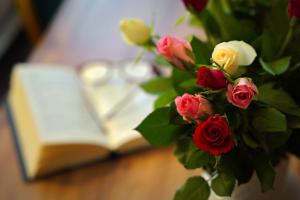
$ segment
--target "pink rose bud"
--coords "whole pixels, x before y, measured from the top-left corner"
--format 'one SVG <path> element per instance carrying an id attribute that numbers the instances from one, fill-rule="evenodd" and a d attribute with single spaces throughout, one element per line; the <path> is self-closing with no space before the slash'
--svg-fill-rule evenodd
<path id="1" fill-rule="evenodd" d="M 300 0 L 290 0 L 289 4 L 288 5 L 288 10 L 289 18 L 296 17 L 296 18 L 300 18 Z"/>
<path id="2" fill-rule="evenodd" d="M 226 94 L 227 98 L 228 101 L 235 106 L 243 109 L 247 109 L 253 99 L 253 98 L 258 92 L 257 88 L 254 83 L 253 83 L 247 78 L 240 78 L 237 84 L 233 86 L 234 85 L 230 84 L 228 86 L 228 90 Z"/>
<path id="3" fill-rule="evenodd" d="M 183 118 L 185 120 L 189 122 L 195 121 L 199 123 L 200 123 L 200 119 L 201 117 L 205 117 L 207 115 L 211 115 L 212 113 L 212 108 L 210 103 L 207 99 L 200 95 L 191 95 L 186 93 L 182 96 L 178 96 L 175 100 L 176 107 L 177 111 Z"/>
<path id="4" fill-rule="evenodd" d="M 157 43 L 157 50 L 160 55 L 180 69 L 185 69 L 185 63 L 194 63 L 193 59 L 188 54 L 188 52 L 192 52 L 192 49 L 190 44 L 186 41 L 180 38 L 168 36 L 169 35 L 166 36 L 161 38 Z"/>

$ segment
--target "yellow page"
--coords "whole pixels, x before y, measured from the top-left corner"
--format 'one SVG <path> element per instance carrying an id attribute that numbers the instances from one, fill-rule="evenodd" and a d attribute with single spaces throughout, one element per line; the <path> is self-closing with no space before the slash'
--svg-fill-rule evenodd
<path id="1" fill-rule="evenodd" d="M 68 143 L 76 144 L 87 143 L 97 144 L 103 146 L 107 146 L 107 140 L 104 133 L 89 111 L 80 89 L 80 85 L 75 72 L 70 69 L 42 64 L 22 64 L 17 66 L 17 73 L 19 73 L 28 96 L 29 102 L 31 106 L 33 114 L 39 130 L 41 140 L 45 143 L 49 144 Z"/>

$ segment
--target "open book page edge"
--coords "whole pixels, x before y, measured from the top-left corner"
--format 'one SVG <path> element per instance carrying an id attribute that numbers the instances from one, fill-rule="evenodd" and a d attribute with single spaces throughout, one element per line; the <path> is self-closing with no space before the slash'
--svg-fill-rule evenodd
<path id="1" fill-rule="evenodd" d="M 98 127 L 99 133 L 92 136 L 84 134 L 84 131 L 82 131 L 82 134 L 77 134 L 77 136 L 68 137 L 64 137 L 63 131 L 58 137 L 52 138 L 48 138 L 43 140 L 43 144 L 47 145 L 60 144 L 82 144 L 86 143 L 87 144 L 98 145 L 102 147 L 108 148 L 105 136 L 101 134 L 100 135 L 101 131 L 100 125 L 96 120 L 91 117 L 91 121 L 92 119 Z M 26 74 L 26 70 L 30 69 L 37 70 L 42 70 L 40 71 L 47 70 L 51 71 L 55 70 L 64 71 L 68 73 L 73 73 L 75 77 L 75 71 L 71 69 L 66 66 L 55 65 L 43 64 L 18 64 L 15 69 L 17 69 L 19 74 L 24 69 Z M 43 127 L 41 127 L 42 122 L 40 121 L 39 112 L 33 104 L 35 104 L 31 102 L 33 102 L 29 84 L 25 82 L 27 81 L 22 76 L 21 74 L 20 76 L 25 84 L 24 85 L 26 88 L 26 92 L 28 92 L 27 96 L 29 99 L 30 104 L 31 108 L 39 129 L 39 131 L 43 131 Z M 79 131 L 77 130 L 73 130 L 78 133 Z M 79 84 L 78 82 L 78 86 L 79 88 Z"/>

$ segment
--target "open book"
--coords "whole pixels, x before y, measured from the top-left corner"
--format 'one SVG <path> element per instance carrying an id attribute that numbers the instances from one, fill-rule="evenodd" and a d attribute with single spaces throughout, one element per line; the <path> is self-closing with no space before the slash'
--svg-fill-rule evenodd
<path id="1" fill-rule="evenodd" d="M 30 179 L 48 174 L 57 170 L 91 161 L 105 158 L 112 152 L 117 152 L 121 153 L 133 150 L 140 147 L 144 147 L 147 143 L 137 132 L 133 130 L 144 117 L 151 111 L 154 97 L 143 92 L 137 85 L 121 79 L 112 75 L 110 79 L 96 87 L 92 86 L 86 85 L 87 81 L 81 80 L 76 72 L 69 68 L 61 66 L 51 66 L 43 64 L 19 64 L 14 69 L 12 77 L 10 94 L 8 100 L 9 108 L 24 167 L 26 177 Z M 83 80 L 87 77 L 82 76 Z"/>

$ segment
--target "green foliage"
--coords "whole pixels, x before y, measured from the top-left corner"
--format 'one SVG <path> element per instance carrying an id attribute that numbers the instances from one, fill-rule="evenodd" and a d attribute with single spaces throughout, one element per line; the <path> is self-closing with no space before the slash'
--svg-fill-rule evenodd
<path id="1" fill-rule="evenodd" d="M 202 177 L 196 176 L 197 177 L 192 177 L 188 179 L 182 187 L 178 189 L 175 195 L 174 200 L 207 200 L 210 194 L 210 189 L 208 184 Z"/>
<path id="2" fill-rule="evenodd" d="M 211 186 L 213 190 L 217 195 L 222 196 L 231 196 L 232 193 L 235 186 L 235 181 L 236 183 L 235 177 L 229 174 L 220 173 L 216 178 L 212 180 Z"/>
<path id="3" fill-rule="evenodd" d="M 142 84 L 141 86 L 146 92 L 159 95 L 155 102 L 155 110 L 136 129 L 152 144 L 156 146 L 167 146 L 171 144 L 177 144 L 174 154 L 182 165 L 188 169 L 203 168 L 212 175 L 211 188 L 218 196 L 230 196 L 236 184 L 240 185 L 249 182 L 255 170 L 263 192 L 273 188 L 275 173 L 273 168 L 288 150 L 300 157 L 300 108 L 298 104 L 300 100 L 300 94 L 298 90 L 300 59 L 300 49 L 297 45 L 300 41 L 300 25 L 299 20 L 289 20 L 287 13 L 288 0 L 209 0 L 205 9 L 201 12 L 197 13 L 193 11 L 177 20 L 177 25 L 188 19 L 192 26 L 203 28 L 208 40 L 201 40 L 194 36 L 189 37 L 193 52 L 187 51 L 188 55 L 194 58 L 195 64 L 190 63 L 186 65 L 184 70 L 180 70 L 161 56 L 156 56 L 156 64 L 163 66 L 172 67 L 172 74 L 168 77 L 159 77 Z M 226 90 L 214 91 L 197 86 L 197 76 L 196 72 L 200 65 L 214 67 L 211 60 L 211 55 L 216 44 L 231 40 L 242 40 L 252 45 L 256 50 L 258 57 L 249 67 L 239 67 L 238 72 L 232 76 L 225 73 L 227 80 L 232 83 L 241 77 L 249 77 L 258 87 L 259 92 L 246 111 L 229 103 L 226 97 Z M 198 123 L 186 122 L 182 116 L 178 114 L 174 100 L 178 96 L 186 93 L 203 95 L 211 102 L 214 112 L 226 117 L 234 139 L 234 147 L 230 152 L 216 156 L 197 148 L 193 141 L 192 136 Z M 207 200 L 211 191 L 207 182 L 202 177 L 192 177 L 179 189 L 174 197 L 175 200 Z"/>
<path id="4" fill-rule="evenodd" d="M 277 56 L 283 43 L 284 38 L 285 38 L 288 33 L 289 27 L 289 20 L 287 14 L 286 7 L 287 9 L 287 1 L 285 0 L 275 0 L 270 4 L 272 4 L 270 9 L 266 17 L 265 22 L 263 25 L 264 32 L 263 33 L 262 48 L 262 52 L 261 56 L 262 56 L 264 60 L 270 61 L 276 59 Z"/>
<path id="5" fill-rule="evenodd" d="M 163 56 L 157 55 L 155 58 L 155 63 L 160 66 L 166 67 L 167 65 L 168 67 L 172 66 Z"/>
<path id="6" fill-rule="evenodd" d="M 142 89 L 146 92 L 149 93 L 156 94 L 164 92 L 167 90 L 172 89 L 171 79 L 163 77 L 159 77 L 154 79 L 153 79 L 141 84 Z"/>
<path id="7" fill-rule="evenodd" d="M 287 130 L 287 123 L 285 115 L 273 108 L 263 108 L 256 110 L 255 113 L 253 120 L 253 125 L 256 131 L 261 132 L 286 132 Z"/>
<path id="8" fill-rule="evenodd" d="M 243 133 L 242 136 L 242 138 L 246 145 L 254 149 L 256 149 L 259 145 L 250 134 L 246 133 Z"/>
<path id="9" fill-rule="evenodd" d="M 248 182 L 252 176 L 253 172 L 253 168 L 250 162 L 249 161 L 248 153 L 240 151 L 238 151 L 235 149 L 229 153 L 222 155 L 218 164 L 216 168 L 219 174 L 226 174 L 232 176 L 234 176 L 236 180 L 237 180 L 239 185 Z"/>
<path id="10" fill-rule="evenodd" d="M 170 112 L 169 117 L 170 115 L 169 122 L 170 124 L 179 125 L 184 125 L 188 124 L 188 122 L 182 119 L 184 118 L 182 116 L 178 114 L 175 103 L 174 101 L 172 104 L 171 102 L 170 108 Z"/>
<path id="11" fill-rule="evenodd" d="M 167 105 L 172 101 L 174 100 L 177 95 L 176 91 L 173 89 L 169 89 L 171 90 L 168 90 L 163 93 L 155 100 L 154 107 L 156 109 L 163 107 Z"/>
<path id="12" fill-rule="evenodd" d="M 208 152 L 199 150 L 194 144 L 191 138 L 190 137 L 186 137 L 181 139 L 176 143 L 176 148 L 174 152 L 175 155 L 180 162 L 188 169 L 194 169 L 202 167 L 208 166 L 215 163 L 215 158 Z"/>
<path id="13" fill-rule="evenodd" d="M 253 162 L 256 173 L 259 180 L 261 184 L 261 188 L 263 192 L 273 188 L 273 186 L 275 178 L 275 172 L 271 163 L 268 157 L 260 154 L 256 155 L 255 154 Z"/>
<path id="14" fill-rule="evenodd" d="M 191 42 L 191 45 L 193 50 L 196 61 L 196 63 L 204 65 L 209 65 L 210 63 L 210 58 L 212 50 L 213 49 L 208 48 L 208 44 L 206 44 L 199 40 L 198 38 L 194 37 L 193 38 Z"/>
<path id="15" fill-rule="evenodd" d="M 146 140 L 151 144 L 157 146 L 167 146 L 173 143 L 176 139 L 182 132 L 182 127 L 174 125 L 169 124 L 169 112 L 170 112 L 168 107 L 164 107 L 166 108 L 161 108 L 154 111 L 146 117 L 136 129 L 137 131 L 141 133 Z"/>
<path id="16" fill-rule="evenodd" d="M 288 130 L 290 131 L 283 132 L 279 132 L 265 133 L 265 138 L 266 144 L 270 150 L 275 150 L 273 149 L 279 148 L 285 145 L 290 137 L 292 132 L 292 131 Z"/>
<path id="17" fill-rule="evenodd" d="M 300 109 L 296 102 L 292 99 L 288 93 L 283 90 L 284 89 L 274 87 L 274 84 L 270 83 L 267 83 L 259 87 L 259 93 L 258 100 L 267 104 L 271 106 L 284 113 L 296 116 L 300 116 Z"/>
<path id="18" fill-rule="evenodd" d="M 261 59 L 260 58 L 260 63 L 265 71 L 274 76 L 275 75 L 279 75 L 285 72 L 288 68 L 290 64 L 291 57 L 287 57 L 271 62 L 266 62 Z"/>
<path id="19" fill-rule="evenodd" d="M 238 20 L 238 19 L 234 17 L 231 13 L 231 8 L 228 6 L 226 1 L 214 0 L 210 0 L 208 4 L 208 9 L 214 17 L 217 23 L 220 30 L 223 41 L 234 40 L 239 40 L 252 41 L 255 36 L 256 35 L 254 30 L 249 26 L 242 26 L 241 21 L 241 19 Z M 236 28 L 238 27 L 244 27 L 242 28 Z"/>

